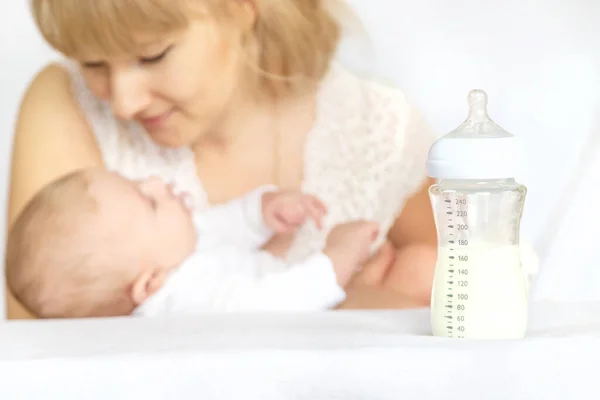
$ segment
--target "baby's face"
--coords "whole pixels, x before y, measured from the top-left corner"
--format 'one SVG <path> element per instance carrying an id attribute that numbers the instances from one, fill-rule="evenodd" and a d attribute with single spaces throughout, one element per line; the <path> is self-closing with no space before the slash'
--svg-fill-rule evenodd
<path id="1" fill-rule="evenodd" d="M 160 267 L 170 269 L 177 266 L 194 252 L 196 244 L 196 234 L 191 215 L 183 195 L 175 195 L 171 187 L 158 179 L 152 179 L 136 182 L 125 179 L 115 174 L 100 171 L 93 178 L 89 188 L 90 194 L 98 201 L 99 223 L 106 224 L 107 231 L 120 235 L 123 246 L 132 246 L 132 251 L 139 255 L 141 263 L 157 263 Z"/>

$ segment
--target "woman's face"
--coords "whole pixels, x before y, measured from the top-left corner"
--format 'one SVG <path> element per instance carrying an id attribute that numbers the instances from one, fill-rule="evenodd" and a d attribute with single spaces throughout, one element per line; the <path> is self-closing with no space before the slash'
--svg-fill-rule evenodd
<path id="1" fill-rule="evenodd" d="M 171 147 L 191 146 L 200 136 L 215 130 L 238 92 L 240 79 L 243 70 L 241 30 L 219 28 L 216 21 L 192 21 L 186 30 L 161 37 L 140 36 L 137 40 L 140 45 L 139 53 L 124 57 L 114 57 L 94 58 L 93 54 L 83 54 L 76 57 L 82 66 L 85 79 L 96 96 L 109 102 L 116 116 L 124 120 L 134 120 L 140 123 L 157 143 Z"/>

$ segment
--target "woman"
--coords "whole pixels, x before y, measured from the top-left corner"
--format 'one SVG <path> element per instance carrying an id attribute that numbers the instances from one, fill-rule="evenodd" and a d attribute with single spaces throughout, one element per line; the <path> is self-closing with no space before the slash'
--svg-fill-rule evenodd
<path id="1" fill-rule="evenodd" d="M 347 287 L 348 299 L 340 308 L 396 308 L 426 305 L 430 297 L 436 238 L 424 170 L 426 154 L 433 137 L 400 91 L 355 77 L 332 61 L 341 31 L 325 0 L 194 0 L 96 1 L 32 0 L 34 18 L 44 38 L 70 61 L 45 67 L 32 82 L 22 102 L 14 142 L 9 211 L 9 226 L 37 190 L 56 178 L 78 168 L 102 165 L 134 179 L 157 174 L 190 192 L 198 209 L 229 200 L 268 182 L 317 194 L 329 207 L 327 226 L 354 218 L 374 219 L 381 224 L 380 250 Z M 323 245 L 325 234 L 306 227 L 293 237 L 278 237 L 265 247 L 274 254 L 294 260 Z M 27 312 L 9 297 L 8 318 L 29 318 Z"/>

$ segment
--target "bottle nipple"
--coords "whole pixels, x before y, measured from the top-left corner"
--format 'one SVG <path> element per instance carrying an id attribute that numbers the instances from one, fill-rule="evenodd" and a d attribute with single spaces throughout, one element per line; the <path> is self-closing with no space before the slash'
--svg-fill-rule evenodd
<path id="1" fill-rule="evenodd" d="M 504 179 L 515 176 L 515 172 L 519 167 L 517 157 L 519 152 L 514 136 L 495 123 L 488 115 L 488 96 L 484 90 L 476 89 L 468 92 L 468 118 L 461 123 L 458 127 L 438 139 L 430 149 L 427 164 L 429 176 L 439 179 Z"/>
<path id="2" fill-rule="evenodd" d="M 469 108 L 468 117 L 457 129 L 449 134 L 450 137 L 475 137 L 479 138 L 488 137 L 507 137 L 512 135 L 505 131 L 500 127 L 489 117 L 487 108 L 488 102 L 488 97 L 486 92 L 480 89 L 470 90 L 468 97 L 468 104 Z"/>
<path id="3" fill-rule="evenodd" d="M 469 114 L 469 119 L 474 123 L 479 123 L 484 122 L 489 119 L 487 111 L 487 101 L 488 103 L 487 94 L 482 90 L 477 89 L 471 91 L 468 96 Z"/>

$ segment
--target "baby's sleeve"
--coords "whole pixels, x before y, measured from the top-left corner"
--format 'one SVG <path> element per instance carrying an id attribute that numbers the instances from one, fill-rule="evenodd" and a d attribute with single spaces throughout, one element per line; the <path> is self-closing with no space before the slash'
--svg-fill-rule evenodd
<path id="1" fill-rule="evenodd" d="M 315 254 L 302 262 L 288 265 L 266 253 L 241 251 L 235 249 L 218 248 L 220 249 L 195 255 L 180 267 L 163 289 L 169 294 L 162 297 L 162 312 L 191 314 L 210 312 L 304 312 L 325 310 L 335 306 L 345 299 L 345 292 L 338 284 L 331 260 L 322 253 Z"/>
<path id="2" fill-rule="evenodd" d="M 250 268 L 251 274 L 234 275 L 225 280 L 225 284 L 216 283 L 212 286 L 216 289 L 212 303 L 216 310 L 246 312 L 301 312 L 320 311 L 332 308 L 345 299 L 345 292 L 338 284 L 331 260 L 322 253 L 317 253 L 300 262 L 261 274 L 259 270 L 261 269 L 260 262 L 268 262 L 264 259 L 269 256 L 260 253 L 255 255 L 254 266 Z M 270 262 L 277 263 L 274 258 Z"/>
<path id="3" fill-rule="evenodd" d="M 262 213 L 262 197 L 264 193 L 277 190 L 275 186 L 265 185 L 251 192 L 246 195 L 223 204 L 214 206 L 205 211 L 195 215 L 194 220 L 200 236 L 198 247 L 202 249 L 210 248 L 216 245 L 229 244 L 245 249 L 256 249 L 261 247 L 272 237 L 273 233 L 266 225 Z"/>

